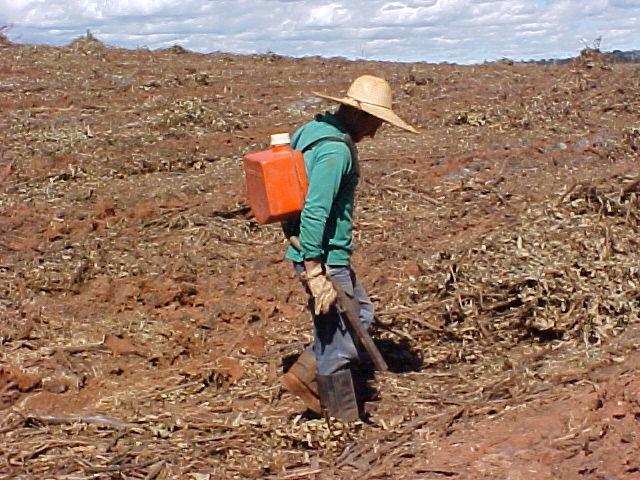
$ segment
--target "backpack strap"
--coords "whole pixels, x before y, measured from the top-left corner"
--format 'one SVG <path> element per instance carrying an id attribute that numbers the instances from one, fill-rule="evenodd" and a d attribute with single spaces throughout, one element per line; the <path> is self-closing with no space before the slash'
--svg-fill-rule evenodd
<path id="1" fill-rule="evenodd" d="M 343 137 L 335 136 L 326 136 L 318 139 L 312 142 L 303 149 L 301 153 L 304 153 L 323 141 L 333 141 L 340 142 L 346 144 L 350 152 L 351 158 L 354 165 L 355 171 L 357 176 L 360 176 L 359 164 L 358 159 L 358 153 L 353 142 Z"/>
<path id="2" fill-rule="evenodd" d="M 304 153 L 314 147 L 318 144 L 324 141 L 334 141 L 348 144 L 347 140 L 344 138 L 336 136 L 324 136 L 326 137 L 321 137 L 307 145 L 305 148 L 301 150 L 303 154 Z"/>

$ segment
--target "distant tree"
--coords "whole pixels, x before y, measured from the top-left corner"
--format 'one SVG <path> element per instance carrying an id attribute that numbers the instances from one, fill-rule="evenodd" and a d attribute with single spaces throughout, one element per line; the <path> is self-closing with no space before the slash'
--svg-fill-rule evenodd
<path id="1" fill-rule="evenodd" d="M 602 36 L 598 36 L 593 42 L 593 48 L 599 50 L 600 50 L 600 48 L 602 40 Z"/>
<path id="2" fill-rule="evenodd" d="M 603 37 L 602 36 L 598 36 L 598 37 L 591 41 L 588 40 L 584 38 L 580 39 L 584 46 L 583 50 L 599 52 L 600 50 L 601 45 Z"/>
<path id="3" fill-rule="evenodd" d="M 602 41 L 602 36 L 599 36 L 590 42 L 583 38 L 582 42 L 584 46 L 579 55 L 575 58 L 575 62 L 579 65 L 581 65 L 587 68 L 594 68 L 596 65 L 603 69 L 608 69 L 610 68 L 606 65 L 610 60 L 609 56 L 601 52 L 600 48 Z"/>
<path id="4" fill-rule="evenodd" d="M 0 44 L 6 44 L 10 43 L 6 35 L 6 33 L 13 27 L 12 23 L 7 25 L 0 25 Z"/>

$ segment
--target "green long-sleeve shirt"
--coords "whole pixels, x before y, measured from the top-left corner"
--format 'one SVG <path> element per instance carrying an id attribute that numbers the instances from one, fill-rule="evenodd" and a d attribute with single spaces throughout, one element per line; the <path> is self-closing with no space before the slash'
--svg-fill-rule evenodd
<path id="1" fill-rule="evenodd" d="M 352 225 L 355 191 L 358 181 L 359 172 L 356 147 L 349 135 L 333 114 L 326 113 L 305 124 L 294 133 L 291 143 L 292 148 L 303 151 L 308 181 L 308 192 L 299 223 L 299 238 L 302 249 L 298 251 L 291 246 L 287 249 L 286 258 L 298 262 L 308 259 L 320 258 L 323 263 L 333 266 L 349 266 L 352 249 Z M 317 141 L 326 137 L 339 137 L 345 141 L 330 140 Z"/>

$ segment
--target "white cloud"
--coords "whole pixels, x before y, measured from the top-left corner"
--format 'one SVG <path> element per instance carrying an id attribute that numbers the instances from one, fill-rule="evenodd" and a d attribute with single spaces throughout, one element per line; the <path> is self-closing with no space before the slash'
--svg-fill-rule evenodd
<path id="1" fill-rule="evenodd" d="M 334 27 L 346 24 L 351 18 L 350 12 L 339 3 L 330 3 L 332 4 L 322 5 L 317 7 L 311 8 L 308 19 L 304 23 L 309 26 Z"/>
<path id="2" fill-rule="evenodd" d="M 8 35 L 16 41 L 66 44 L 89 29 L 99 38 L 116 46 L 160 48 L 179 43 L 186 48 L 204 52 L 224 50 L 248 53 L 272 51 L 294 55 L 315 54 L 402 60 L 477 62 L 509 56 L 513 58 L 544 58 L 574 55 L 584 46 L 582 39 L 592 40 L 602 35 L 604 49 L 640 49 L 640 0 L 0 0 L 0 25 L 14 24 Z"/>

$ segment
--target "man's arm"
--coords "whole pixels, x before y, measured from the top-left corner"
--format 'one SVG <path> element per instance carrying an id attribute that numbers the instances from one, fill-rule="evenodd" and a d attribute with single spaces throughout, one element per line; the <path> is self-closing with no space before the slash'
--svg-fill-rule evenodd
<path id="1" fill-rule="evenodd" d="M 325 253 L 323 246 L 326 224 L 339 189 L 344 175 L 348 171 L 351 161 L 349 149 L 344 143 L 334 142 L 328 142 L 319 146 L 310 177 L 306 200 L 300 219 L 300 233 L 299 237 L 305 265 L 307 271 L 320 263 Z"/>

